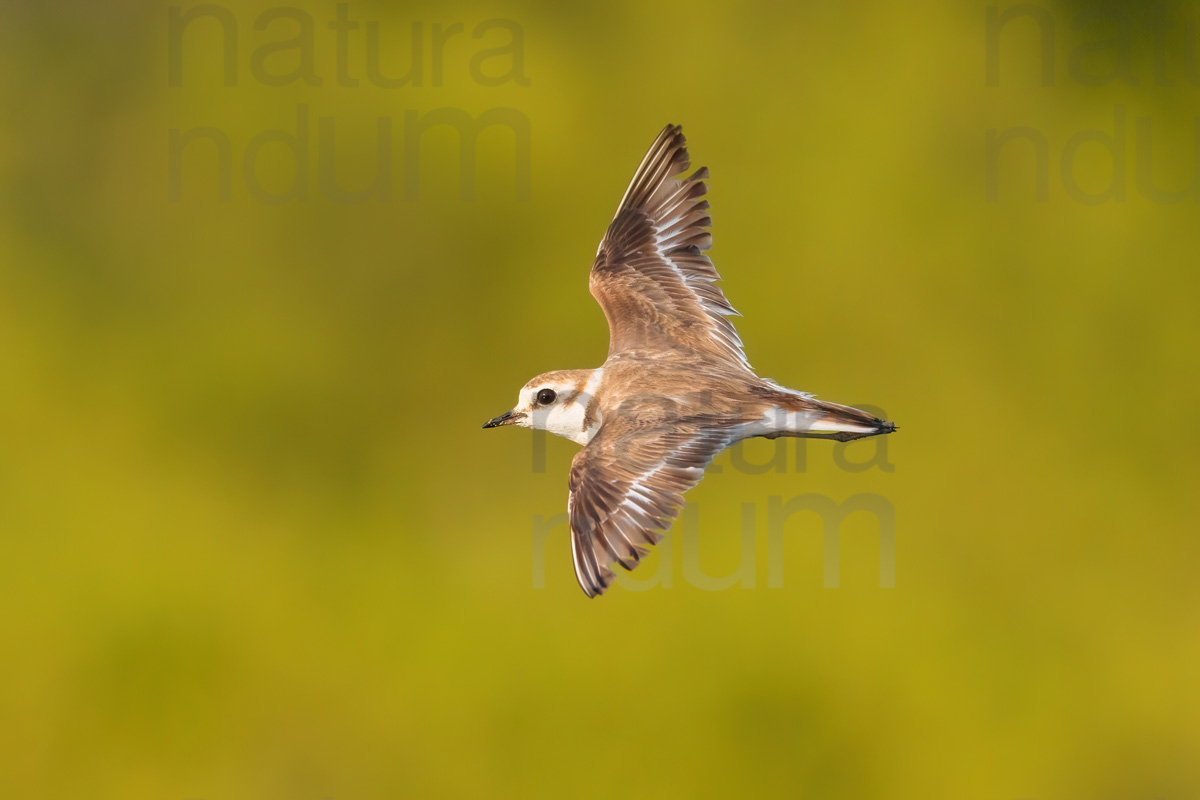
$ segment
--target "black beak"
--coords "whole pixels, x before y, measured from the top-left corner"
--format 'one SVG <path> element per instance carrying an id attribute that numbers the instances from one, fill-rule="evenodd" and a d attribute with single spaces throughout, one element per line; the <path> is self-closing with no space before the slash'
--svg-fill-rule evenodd
<path id="1" fill-rule="evenodd" d="M 494 418 L 483 424 L 483 429 L 498 427 L 513 424 L 518 416 L 514 411 L 510 411 Z"/>

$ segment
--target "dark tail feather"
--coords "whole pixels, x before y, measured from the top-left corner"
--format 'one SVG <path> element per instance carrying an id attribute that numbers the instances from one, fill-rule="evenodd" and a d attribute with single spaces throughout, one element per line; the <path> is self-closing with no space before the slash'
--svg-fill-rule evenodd
<path id="1" fill-rule="evenodd" d="M 895 424 L 881 419 L 865 411 L 847 406 L 811 398 L 807 400 L 810 411 L 819 413 L 812 423 L 813 431 L 832 431 L 872 435 L 890 433 L 897 429 Z"/>

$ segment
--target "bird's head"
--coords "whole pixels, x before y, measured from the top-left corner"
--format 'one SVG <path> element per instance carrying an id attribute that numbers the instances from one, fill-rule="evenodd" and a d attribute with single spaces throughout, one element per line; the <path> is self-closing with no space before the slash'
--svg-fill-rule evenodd
<path id="1" fill-rule="evenodd" d="M 595 396 L 599 386 L 602 369 L 590 370 L 567 370 L 544 373 L 530 380 L 520 391 L 517 403 L 513 409 L 484 423 L 483 429 L 512 425 L 548 431 L 581 444 L 586 444 L 600 425 L 600 412 Z"/>

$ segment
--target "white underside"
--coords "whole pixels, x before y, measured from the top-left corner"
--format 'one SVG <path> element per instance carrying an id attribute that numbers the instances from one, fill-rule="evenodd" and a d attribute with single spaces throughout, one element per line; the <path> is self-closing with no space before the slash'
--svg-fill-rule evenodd
<path id="1" fill-rule="evenodd" d="M 825 413 L 810 411 L 791 411 L 781 408 L 770 410 L 757 421 L 741 425 L 737 430 L 734 440 L 785 433 L 795 434 L 844 432 L 857 433 L 873 433 L 876 429 L 872 426 L 830 420 Z M 586 400 L 534 412 L 532 427 L 543 429 L 585 446 L 599 429 L 599 419 L 586 429 L 583 425 L 586 409 Z"/>

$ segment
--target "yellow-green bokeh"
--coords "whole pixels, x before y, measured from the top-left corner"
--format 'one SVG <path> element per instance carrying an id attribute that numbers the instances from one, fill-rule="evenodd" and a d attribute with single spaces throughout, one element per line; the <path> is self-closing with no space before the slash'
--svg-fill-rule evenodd
<path id="1" fill-rule="evenodd" d="M 1038 24 L 1021 18 L 1002 31 L 998 86 L 987 85 L 987 3 L 717 3 L 349 2 L 348 67 L 360 86 L 339 86 L 334 3 L 290 0 L 313 21 L 314 69 L 323 85 L 267 86 L 252 75 L 256 49 L 295 35 L 287 19 L 255 30 L 271 0 L 222 0 L 238 26 L 238 85 L 222 86 L 222 35 L 212 20 L 196 22 L 182 41 L 183 85 L 169 86 L 169 4 L 8 0 L 0 14 L 0 532 L 0 797 L 267 800 L 517 796 L 925 798 L 1120 800 L 1191 797 L 1200 791 L 1200 597 L 1197 572 L 1197 202 L 1155 203 L 1138 190 L 1136 119 L 1152 121 L 1154 184 L 1178 190 L 1196 175 L 1196 98 L 1181 37 L 1196 32 L 1192 7 L 1163 6 L 1176 27 L 1160 46 L 1146 17 L 1127 18 L 1137 86 L 1079 80 L 1112 69 L 1120 50 L 1078 51 L 1121 30 L 1111 19 L 1072 27 L 1088 3 L 1050 5 L 1057 71 L 1041 86 Z M 785 587 L 767 588 L 765 524 L 759 516 L 754 588 L 709 592 L 685 584 L 677 529 L 670 588 L 585 599 L 575 584 L 564 528 L 547 539 L 543 589 L 533 588 L 532 520 L 564 511 L 571 443 L 547 442 L 545 470 L 535 470 L 528 431 L 480 431 L 541 370 L 599 365 L 607 347 L 604 317 L 585 290 L 592 252 L 638 158 L 665 122 L 683 123 L 695 162 L 711 167 L 715 249 L 751 360 L 764 375 L 835 401 L 880 406 L 903 430 L 885 440 L 892 471 L 839 469 L 830 443 L 809 443 L 805 469 L 754 475 L 723 467 L 695 490 L 703 568 L 719 576 L 737 567 L 742 506 L 805 493 L 884 496 L 895 509 L 896 588 L 880 588 L 874 523 L 854 516 L 844 528 L 840 588 L 824 588 L 819 520 L 789 521 Z M 455 133 L 434 128 L 420 141 L 420 199 L 403 198 L 403 118 L 438 109 L 514 109 L 530 124 L 530 200 L 516 199 L 512 134 L 498 127 L 480 136 L 475 199 L 461 199 Z M 263 130 L 294 130 L 298 106 L 309 115 L 307 198 L 271 206 L 252 197 L 241 169 L 247 143 Z M 1111 132 L 1123 113 L 1125 198 L 1088 206 L 1063 183 L 1063 151 L 1082 130 Z M 385 69 L 399 74 L 414 23 L 465 26 L 445 47 L 443 85 L 381 89 L 365 79 L 367 21 L 378 22 Z M 376 119 L 393 120 L 391 202 L 335 203 L 318 186 L 318 118 L 334 119 L 339 184 L 362 189 L 376 170 Z M 480 85 L 470 59 L 507 36 L 470 33 L 496 17 L 520 26 L 528 84 Z M 219 201 L 216 150 L 202 142 L 184 152 L 178 201 L 169 197 L 170 131 L 215 126 L 232 142 L 231 200 Z M 1048 141 L 1047 200 L 1037 201 L 1034 147 L 1019 140 L 1000 151 L 998 197 L 987 200 L 987 132 L 1032 127 Z M 1099 193 L 1113 180 L 1109 154 L 1093 142 L 1078 148 L 1070 180 Z M 293 178 L 286 149 L 266 146 L 257 165 L 262 183 L 278 191 Z M 752 442 L 745 456 L 765 462 L 777 444 Z M 292 70 L 295 52 L 269 57 L 272 72 Z M 865 460 L 879 443 L 861 441 L 845 452 Z M 1160 55 L 1175 85 L 1155 80 Z"/>

